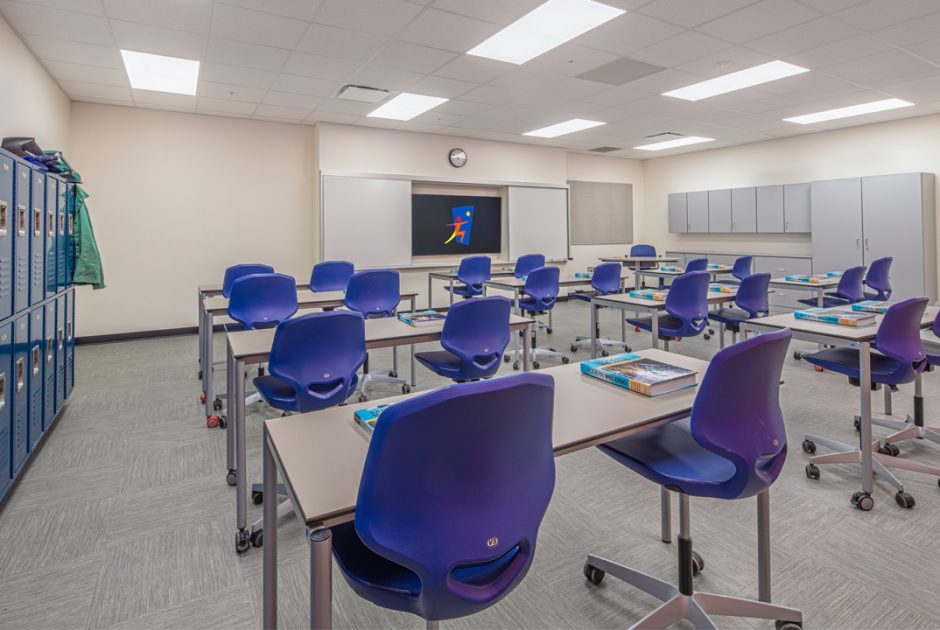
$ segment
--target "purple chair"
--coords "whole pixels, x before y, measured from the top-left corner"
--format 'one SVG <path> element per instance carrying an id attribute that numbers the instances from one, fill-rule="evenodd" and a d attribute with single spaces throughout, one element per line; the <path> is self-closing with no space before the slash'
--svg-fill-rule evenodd
<path id="1" fill-rule="evenodd" d="M 827 308 L 849 305 L 866 299 L 863 286 L 863 279 L 865 272 L 865 266 L 857 266 L 845 270 L 842 275 L 835 291 L 826 293 L 823 306 Z M 817 298 L 813 297 L 808 299 L 799 299 L 800 303 L 814 307 L 818 306 Z"/>
<path id="2" fill-rule="evenodd" d="M 685 267 L 685 273 L 688 273 L 700 271 L 706 271 L 708 266 L 708 258 L 696 258 L 688 261 Z"/>
<path id="3" fill-rule="evenodd" d="M 699 628 L 715 628 L 708 614 L 777 620 L 779 627 L 799 628 L 803 617 L 798 610 L 760 601 L 694 592 L 695 564 L 701 561 L 692 549 L 689 496 L 729 500 L 757 497 L 759 519 L 769 521 L 769 489 L 782 471 L 787 451 L 787 439 L 779 398 L 780 375 L 792 332 L 786 329 L 754 337 L 719 351 L 709 364 L 692 407 L 691 416 L 599 446 L 600 450 L 631 470 L 679 496 L 678 586 L 612 561 L 589 554 L 583 572 L 590 584 L 599 585 L 607 573 L 666 603 L 633 626 L 637 628 L 664 628 L 684 618 Z"/>
<path id="4" fill-rule="evenodd" d="M 742 280 L 735 296 L 735 304 L 737 308 L 721 308 L 708 314 L 709 320 L 719 321 L 725 329 L 732 331 L 732 343 L 736 342 L 741 322 L 755 318 L 764 317 L 769 314 L 768 292 L 771 275 L 768 273 L 752 274 Z"/>
<path id="5" fill-rule="evenodd" d="M 591 277 L 591 284 L 592 290 L 570 293 L 568 298 L 591 302 L 593 297 L 621 293 L 622 282 L 621 277 L 622 267 L 620 263 L 606 262 L 596 266 Z M 597 349 L 604 356 L 608 356 L 607 347 L 622 347 L 624 351 L 629 352 L 631 348 L 623 341 L 601 337 L 599 322 L 596 322 L 595 333 Z M 591 336 L 577 336 L 575 341 L 570 346 L 571 351 L 575 352 L 585 346 L 591 346 Z"/>
<path id="6" fill-rule="evenodd" d="M 310 289 L 315 292 L 338 291 L 345 291 L 350 278 L 355 272 L 353 263 L 346 261 L 324 261 L 317 264 L 313 267 L 309 284 Z"/>
<path id="7" fill-rule="evenodd" d="M 545 256 L 541 254 L 526 254 L 528 255 L 523 255 L 518 258 L 514 267 L 514 277 L 519 278 L 525 278 L 531 270 L 545 265 Z"/>
<path id="8" fill-rule="evenodd" d="M 741 256 L 736 259 L 732 268 L 732 279 L 719 280 L 720 284 L 738 285 L 746 278 L 753 274 L 752 270 L 753 256 Z"/>
<path id="9" fill-rule="evenodd" d="M 227 298 L 231 296 L 231 288 L 234 282 L 240 278 L 249 275 L 274 273 L 274 268 L 268 265 L 260 264 L 240 264 L 229 267 L 225 270 L 222 287 L 222 295 Z"/>
<path id="10" fill-rule="evenodd" d="M 658 330 L 659 338 L 664 341 L 665 350 L 669 350 L 669 342 L 674 339 L 695 336 L 703 332 L 708 322 L 707 297 L 710 274 L 706 271 L 684 272 L 674 279 L 665 300 L 665 314 L 658 315 Z M 638 319 L 627 319 L 628 323 L 639 329 L 652 332 L 652 317 L 643 317 Z"/>
<path id="11" fill-rule="evenodd" d="M 553 379 L 545 374 L 526 373 L 482 382 L 455 384 L 393 404 L 382 412 L 375 426 L 361 478 L 354 522 L 332 527 L 333 554 L 344 578 L 357 594 L 380 607 L 412 613 L 426 619 L 429 628 L 437 628 L 437 622 L 476 614 L 503 599 L 522 581 L 532 563 L 539 527 L 553 493 L 555 474 L 552 443 Z"/>
<path id="12" fill-rule="evenodd" d="M 453 287 L 452 293 L 466 299 L 483 294 L 483 283 L 491 278 L 491 259 L 487 256 L 474 256 L 461 259 L 457 274 L 457 280 L 464 284 Z M 452 290 L 448 285 L 447 289 Z"/>
<path id="13" fill-rule="evenodd" d="M 893 261 L 893 257 L 883 257 L 872 262 L 868 270 L 864 279 L 864 284 L 875 290 L 875 293 L 865 292 L 865 299 L 872 300 L 886 301 L 890 299 L 892 292 L 892 288 L 890 282 L 890 269 Z"/>
<path id="14" fill-rule="evenodd" d="M 545 266 L 532 270 L 528 275 L 518 305 L 519 309 L 535 318 L 539 315 L 550 314 L 556 303 L 560 290 L 559 283 L 560 269 L 556 266 Z M 537 340 L 538 322 L 532 328 L 532 348 L 531 352 L 533 368 L 538 369 L 540 365 L 538 358 L 542 356 L 560 358 L 562 363 L 568 363 L 569 359 L 565 354 L 552 348 L 538 347 Z M 515 357 L 513 368 L 519 370 L 519 349 L 514 351 Z M 546 330 L 551 334 L 551 327 Z"/>
<path id="15" fill-rule="evenodd" d="M 871 355 L 871 379 L 874 387 L 886 386 L 890 387 L 914 381 L 927 366 L 927 358 L 920 336 L 921 322 L 928 298 L 912 298 L 891 306 L 885 314 L 879 326 Z M 894 467 L 940 477 L 940 468 L 925 465 L 894 457 L 900 452 L 894 444 L 880 446 L 873 456 L 873 471 L 897 489 L 895 500 L 901 507 L 910 508 L 915 504 L 913 497 L 904 491 L 903 485 L 888 469 Z M 834 453 L 813 457 L 805 470 L 807 477 L 819 480 L 820 472 L 817 464 L 842 463 L 861 463 L 861 453 L 857 447 L 826 438 L 807 434 L 803 443 L 803 451 L 814 455 L 818 443 Z M 852 385 L 859 386 L 861 377 L 859 350 L 849 347 L 828 348 L 812 354 L 803 354 L 803 359 L 827 370 L 846 375 Z M 853 505 L 866 511 L 874 506 L 869 492 L 856 492 L 852 499 Z M 860 429 L 860 418 L 856 416 L 856 426 Z"/>
<path id="16" fill-rule="evenodd" d="M 636 244 L 631 247 L 629 255 L 631 257 L 657 257 L 657 252 L 654 246 L 647 244 Z M 658 268 L 658 263 L 654 262 L 648 263 L 641 263 L 639 268 L 641 270 L 650 270 Z M 663 288 L 664 285 L 662 277 L 659 280 L 659 288 Z"/>

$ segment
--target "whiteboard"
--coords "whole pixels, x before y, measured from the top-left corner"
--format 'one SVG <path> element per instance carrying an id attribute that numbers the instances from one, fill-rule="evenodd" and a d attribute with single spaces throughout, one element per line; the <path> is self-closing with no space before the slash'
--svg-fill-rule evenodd
<path id="1" fill-rule="evenodd" d="M 564 259 L 569 257 L 568 224 L 568 190 L 564 188 L 509 186 L 508 194 L 509 259 L 514 260 L 523 254 L 540 253 L 548 259 Z"/>
<path id="2" fill-rule="evenodd" d="M 321 254 L 323 260 L 348 260 L 358 268 L 369 267 L 400 267 L 411 265 L 411 181 L 406 179 L 387 179 L 364 177 L 323 175 L 321 183 Z"/>

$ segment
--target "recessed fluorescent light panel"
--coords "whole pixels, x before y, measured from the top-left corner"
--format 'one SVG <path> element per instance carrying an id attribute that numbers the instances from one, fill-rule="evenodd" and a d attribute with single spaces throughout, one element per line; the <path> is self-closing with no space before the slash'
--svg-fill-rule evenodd
<path id="1" fill-rule="evenodd" d="M 197 83 L 200 61 L 125 50 L 120 50 L 130 82 L 132 88 L 144 90 L 190 95 L 195 95 L 197 90 Z"/>
<path id="2" fill-rule="evenodd" d="M 428 111 L 449 100 L 450 99 L 409 93 L 401 93 L 367 115 L 368 117 L 381 118 L 406 121 Z"/>
<path id="3" fill-rule="evenodd" d="M 692 136 L 672 140 L 637 146 L 632 148 L 638 150 L 653 151 L 657 151 L 679 147 L 696 144 L 715 141 L 711 138 Z"/>
<path id="4" fill-rule="evenodd" d="M 467 54 L 518 64 L 522 64 L 604 23 L 624 13 L 624 10 L 590 0 L 549 0 L 472 49 Z"/>
<path id="5" fill-rule="evenodd" d="M 595 127 L 606 124 L 607 123 L 576 118 L 560 123 L 525 133 L 522 135 L 546 138 L 552 138 Z"/>
<path id="6" fill-rule="evenodd" d="M 663 93 L 663 95 L 691 101 L 695 101 L 796 75 L 810 71 L 805 68 L 777 60 L 697 83 L 678 89 Z"/>
<path id="7" fill-rule="evenodd" d="M 867 114 L 915 105 L 913 103 L 900 99 L 893 98 L 829 110 L 783 119 L 784 121 L 802 124 L 810 124 Z"/>

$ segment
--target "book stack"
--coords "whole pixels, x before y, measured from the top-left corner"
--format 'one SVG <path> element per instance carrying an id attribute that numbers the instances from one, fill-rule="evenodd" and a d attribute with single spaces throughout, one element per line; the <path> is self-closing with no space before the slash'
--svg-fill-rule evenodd
<path id="1" fill-rule="evenodd" d="M 433 310 L 427 310 L 423 311 L 398 313 L 398 318 L 402 321 L 414 327 L 421 327 L 431 325 L 446 319 L 446 315 Z"/>
<path id="2" fill-rule="evenodd" d="M 577 278 L 590 279 L 593 275 L 589 272 L 576 272 L 573 277 Z"/>
<path id="3" fill-rule="evenodd" d="M 658 271 L 674 273 L 683 273 L 684 271 L 683 267 L 664 265 L 658 266 Z"/>
<path id="4" fill-rule="evenodd" d="M 884 314 L 890 307 L 892 303 L 885 301 L 868 300 L 852 304 L 852 310 L 854 311 Z"/>
<path id="5" fill-rule="evenodd" d="M 736 292 L 736 287 L 732 286 L 713 283 L 709 284 L 709 291 L 714 292 L 732 294 Z"/>
<path id="6" fill-rule="evenodd" d="M 707 269 L 710 271 L 717 271 L 726 270 L 730 268 L 726 265 L 714 263 L 707 264 Z"/>
<path id="7" fill-rule="evenodd" d="M 828 277 L 833 277 L 833 278 L 842 276 L 842 272 L 840 271 L 830 271 L 825 274 Z"/>
<path id="8" fill-rule="evenodd" d="M 356 423 L 364 429 L 370 436 L 374 431 L 375 424 L 382 411 L 389 406 L 387 403 L 361 409 L 354 412 L 354 419 Z"/>
<path id="9" fill-rule="evenodd" d="M 643 395 L 653 397 L 696 386 L 696 371 L 671 365 L 630 353 L 624 353 L 600 359 L 584 361 L 580 364 L 581 373 Z"/>
<path id="10" fill-rule="evenodd" d="M 668 291 L 647 289 L 640 290 L 633 290 L 628 293 L 629 297 L 632 297 L 642 299 L 660 301 L 665 301 Z"/>
<path id="11" fill-rule="evenodd" d="M 798 282 L 802 282 L 810 284 L 818 284 L 829 279 L 829 276 L 822 274 L 816 275 L 791 275 L 785 276 L 785 281 Z"/>
<path id="12" fill-rule="evenodd" d="M 844 310 L 837 308 L 812 308 L 794 312 L 794 318 L 853 327 L 863 327 L 875 324 L 875 313 L 848 310 Z"/>

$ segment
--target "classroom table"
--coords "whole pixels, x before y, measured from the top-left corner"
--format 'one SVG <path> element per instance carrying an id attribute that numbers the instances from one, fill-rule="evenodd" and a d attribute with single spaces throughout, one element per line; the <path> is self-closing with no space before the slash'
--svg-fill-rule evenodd
<path id="1" fill-rule="evenodd" d="M 860 356 L 860 416 L 859 449 L 854 452 L 858 461 L 845 463 L 859 463 L 862 469 L 862 493 L 870 497 L 873 487 L 871 366 L 871 348 L 884 315 L 876 315 L 876 324 L 860 327 L 855 327 L 798 319 L 791 312 L 762 318 L 747 320 L 741 323 L 740 328 L 745 339 L 750 331 L 756 333 L 775 331 L 788 327 L 791 331 L 794 340 L 802 340 L 831 346 L 857 348 Z M 922 327 L 931 326 L 939 310 L 937 306 L 927 306 L 921 322 Z M 822 455 L 810 457 L 810 463 L 815 463 Z M 821 438 L 820 443 L 832 440 Z M 813 436 L 807 435 L 806 439 L 813 439 Z"/>
<path id="2" fill-rule="evenodd" d="M 816 295 L 818 307 L 824 307 L 825 292 L 838 286 L 840 280 L 839 276 L 830 278 L 820 279 L 818 283 L 813 283 L 790 280 L 783 278 L 770 279 L 770 286 L 801 289 L 814 291 Z"/>
<path id="3" fill-rule="evenodd" d="M 633 311 L 639 313 L 649 313 L 651 317 L 651 326 L 652 348 L 659 348 L 658 319 L 660 312 L 665 310 L 665 301 L 633 297 L 628 294 L 615 294 L 617 295 L 596 296 L 592 298 L 590 311 L 591 315 L 591 326 L 592 358 L 596 358 L 597 352 L 596 340 L 598 309 L 602 307 L 619 309 L 623 311 Z M 729 293 L 713 291 L 709 291 L 706 300 L 708 306 L 721 304 L 734 301 L 736 296 L 736 292 Z"/>
<path id="4" fill-rule="evenodd" d="M 641 286 L 639 282 L 639 277 L 645 271 L 640 267 L 644 264 L 649 264 L 654 263 L 658 264 L 667 263 L 675 263 L 679 261 L 677 257 L 655 256 L 624 256 L 620 257 L 602 257 L 598 259 L 604 262 L 617 262 L 628 268 L 630 264 L 634 264 L 632 270 L 634 274 L 634 289 L 639 289 Z"/>
<path id="5" fill-rule="evenodd" d="M 203 401 L 207 419 L 222 408 L 221 400 L 216 400 L 214 395 L 213 370 L 213 330 L 215 317 L 227 315 L 228 299 L 219 294 L 204 298 L 200 303 L 199 333 L 200 349 L 200 365 L 204 366 L 201 371 L 203 387 Z M 325 308 L 339 307 L 344 305 L 345 293 L 341 291 L 313 292 L 305 285 L 298 285 L 297 297 L 298 301 L 298 309 Z M 402 292 L 399 299 L 409 302 L 412 312 L 416 307 L 416 292 Z"/>
<path id="6" fill-rule="evenodd" d="M 638 273 L 642 276 L 638 284 L 642 287 L 642 280 L 647 276 L 663 278 L 674 278 L 678 276 L 683 275 L 686 271 L 673 271 L 657 268 L 653 269 L 640 269 Z M 709 268 L 705 269 L 711 274 L 710 280 L 714 282 L 718 280 L 718 276 L 725 274 L 730 274 L 733 270 L 731 266 L 724 265 L 720 265 L 713 268 Z"/>
<path id="7" fill-rule="evenodd" d="M 248 529 L 247 516 L 247 497 L 248 489 L 246 465 L 246 438 L 245 417 L 246 369 L 248 365 L 267 362 L 275 335 L 275 329 L 233 331 L 227 334 L 228 393 L 227 400 L 231 416 L 227 431 L 227 482 L 232 486 L 233 476 L 236 489 L 236 550 L 242 552 L 247 551 L 251 533 Z M 366 350 L 411 345 L 411 387 L 416 385 L 415 344 L 440 340 L 444 324 L 442 321 L 415 328 L 395 317 L 369 319 L 365 321 Z M 511 331 L 525 331 L 534 323 L 533 319 L 510 315 L 509 327 Z M 523 345 L 523 370 L 531 369 L 529 335 L 525 333 Z"/>
<path id="8" fill-rule="evenodd" d="M 454 295 L 453 291 L 457 277 L 457 273 L 454 269 L 446 271 L 433 271 L 428 273 L 428 309 L 432 309 L 432 280 L 441 280 L 449 284 L 449 305 L 452 306 L 454 301 Z M 513 276 L 514 272 L 512 267 L 500 267 L 491 269 L 490 277 Z"/>
<path id="9" fill-rule="evenodd" d="M 273 522 L 277 516 L 277 475 L 281 477 L 297 518 L 305 525 L 305 534 L 310 545 L 310 627 L 330 629 L 332 622 L 332 543 L 329 527 L 353 520 L 359 484 L 370 438 L 353 420 L 353 411 L 366 405 L 350 405 L 312 413 L 265 421 L 263 457 L 265 522 Z M 542 370 L 554 378 L 553 446 L 556 457 L 598 445 L 688 416 L 695 396 L 696 388 L 682 390 L 654 398 L 646 397 L 581 374 L 578 363 Z M 263 536 L 263 628 L 272 629 L 277 627 L 277 530 L 273 528 Z M 771 601 L 769 490 L 757 496 L 759 597 L 763 601 Z M 707 366 L 706 361 L 657 350 L 643 350 L 637 354 L 697 371 L 700 379 Z M 670 493 L 662 488 L 662 539 L 667 542 L 671 539 Z M 585 413 L 584 400 L 592 401 L 591 413 Z M 580 571 L 580 566 L 572 566 L 572 572 Z M 402 400 L 407 395 L 388 400 Z"/>

